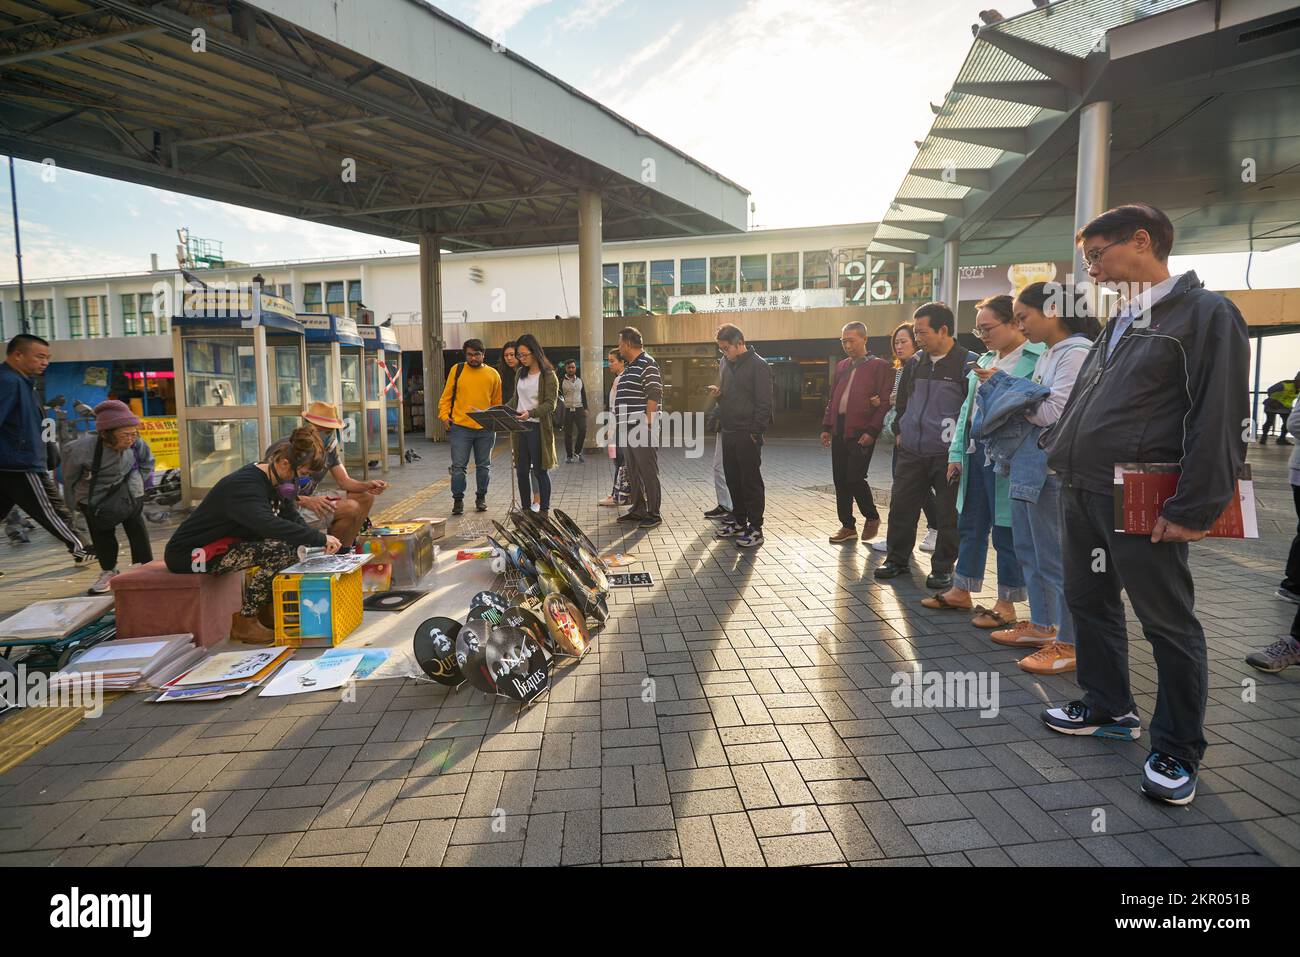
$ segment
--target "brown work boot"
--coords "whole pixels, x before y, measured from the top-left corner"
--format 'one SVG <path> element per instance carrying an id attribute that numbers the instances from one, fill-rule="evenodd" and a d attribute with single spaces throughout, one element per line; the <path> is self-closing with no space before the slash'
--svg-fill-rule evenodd
<path id="1" fill-rule="evenodd" d="M 230 636 L 232 640 L 249 644 L 264 645 L 273 644 L 275 636 L 273 629 L 267 627 L 255 616 L 245 616 L 236 611 L 232 616 L 231 632 Z"/>
<path id="2" fill-rule="evenodd" d="M 835 534 L 829 537 L 829 542 L 833 544 L 837 544 L 850 541 L 855 541 L 859 538 L 855 529 L 845 527 L 841 527 Z"/>

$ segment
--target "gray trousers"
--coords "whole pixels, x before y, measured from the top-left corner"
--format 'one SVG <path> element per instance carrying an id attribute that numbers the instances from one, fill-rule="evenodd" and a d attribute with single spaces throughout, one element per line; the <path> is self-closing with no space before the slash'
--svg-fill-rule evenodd
<path id="1" fill-rule="evenodd" d="M 658 472 L 657 449 L 653 447 L 626 447 L 622 449 L 627 468 L 630 496 L 630 506 L 633 513 L 651 516 L 660 514 L 661 500 L 661 490 Z"/>
<path id="2" fill-rule="evenodd" d="M 718 506 L 731 511 L 733 507 L 733 503 L 727 483 L 723 463 L 723 446 L 721 432 L 715 436 L 715 448 L 713 460 L 713 476 L 717 501 Z"/>

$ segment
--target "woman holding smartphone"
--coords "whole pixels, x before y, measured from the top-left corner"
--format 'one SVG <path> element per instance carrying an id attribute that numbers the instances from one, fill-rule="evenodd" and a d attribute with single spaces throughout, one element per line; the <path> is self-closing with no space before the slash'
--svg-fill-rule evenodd
<path id="1" fill-rule="evenodd" d="M 529 426 L 529 432 L 511 434 L 521 502 L 528 500 L 530 492 L 530 475 L 537 485 L 540 502 L 540 515 L 549 515 L 551 492 L 551 484 L 548 471 L 556 466 L 554 435 L 554 412 L 558 394 L 558 379 L 538 340 L 532 334 L 524 334 L 516 341 L 516 357 L 519 364 L 514 393 L 507 405 L 516 410 L 519 420 Z"/>

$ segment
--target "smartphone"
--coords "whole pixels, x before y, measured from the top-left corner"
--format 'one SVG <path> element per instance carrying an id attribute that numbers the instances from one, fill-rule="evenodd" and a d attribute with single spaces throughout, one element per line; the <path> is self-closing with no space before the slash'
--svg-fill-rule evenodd
<path id="1" fill-rule="evenodd" d="M 967 373 L 972 371 L 978 367 L 978 360 L 971 360 L 966 363 L 965 369 Z"/>

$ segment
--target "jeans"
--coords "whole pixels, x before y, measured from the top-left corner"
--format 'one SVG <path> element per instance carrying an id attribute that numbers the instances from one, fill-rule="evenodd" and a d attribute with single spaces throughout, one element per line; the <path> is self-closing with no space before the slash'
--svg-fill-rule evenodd
<path id="1" fill-rule="evenodd" d="M 1067 487 L 1062 489 L 1063 545 L 1066 600 L 1077 630 L 1077 683 L 1083 690 L 1083 700 L 1095 713 L 1111 718 L 1137 710 L 1130 686 L 1126 619 L 1120 590 L 1126 591 L 1155 657 L 1158 686 L 1155 709 L 1149 728 L 1152 749 L 1172 755 L 1196 768 L 1207 747 L 1203 729 L 1208 690 L 1208 665 L 1205 635 L 1194 613 L 1194 586 L 1188 563 L 1188 543 L 1152 543 L 1148 536 L 1115 532 L 1113 496 Z"/>
<path id="2" fill-rule="evenodd" d="M 715 449 L 713 463 L 713 475 L 718 506 L 731 511 L 733 507 L 733 502 L 728 486 L 723 463 L 723 442 L 721 433 L 717 433 L 715 437 Z"/>
<path id="3" fill-rule="evenodd" d="M 1065 604 L 1062 556 L 1062 526 L 1059 482 L 1055 475 L 1048 474 L 1035 504 L 1012 499 L 1013 532 L 1015 551 L 1019 560 L 1027 588 L 1031 623 L 1041 628 L 1057 627 L 1057 641 L 1071 645 L 1075 643 L 1073 620 Z"/>
<path id="4" fill-rule="evenodd" d="M 541 428 L 538 422 L 530 420 L 528 432 L 519 436 L 516 464 L 516 475 L 521 502 L 526 503 L 531 501 L 530 475 L 536 484 L 540 497 L 540 508 L 546 510 L 550 508 L 551 484 L 549 473 L 542 467 Z"/>
<path id="5" fill-rule="evenodd" d="M 983 448 L 977 443 L 976 451 L 968 454 L 963 467 L 967 470 L 967 482 L 963 506 L 958 519 L 960 545 L 953 586 L 971 592 L 980 592 L 983 587 L 990 533 L 996 553 L 999 601 L 1023 601 L 1026 597 L 1024 580 L 1015 550 L 1012 528 L 996 525 L 996 476 L 992 464 L 985 466 Z"/>
<path id="6" fill-rule="evenodd" d="M 951 574 L 958 551 L 956 500 L 957 487 L 946 480 L 947 454 L 922 456 L 900 447 L 890 504 L 887 538 L 887 560 L 897 565 L 907 566 L 916 541 L 917 524 L 926 500 L 933 502 L 937 543 L 931 558 L 931 572 L 937 575 Z"/>
<path id="7" fill-rule="evenodd" d="M 1293 499 L 1298 521 L 1297 532 L 1290 547 L 1286 566 L 1285 577 L 1282 586 L 1294 592 L 1300 592 L 1300 486 L 1293 485 Z"/>
<path id="8" fill-rule="evenodd" d="M 490 474 L 490 461 L 496 437 L 493 431 L 486 429 L 473 429 L 453 423 L 449 432 L 452 463 L 450 469 L 452 494 L 454 498 L 463 498 L 467 485 L 466 473 L 471 450 L 473 451 L 475 462 L 476 494 L 480 498 L 485 497 L 488 490 Z"/>

